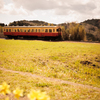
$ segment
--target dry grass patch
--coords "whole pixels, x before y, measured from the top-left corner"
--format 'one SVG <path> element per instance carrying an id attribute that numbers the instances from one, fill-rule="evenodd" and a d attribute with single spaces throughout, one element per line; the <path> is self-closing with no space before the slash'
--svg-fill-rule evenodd
<path id="1" fill-rule="evenodd" d="M 76 82 L 78 83 L 91 85 L 96 87 L 100 87 L 100 44 L 85 43 L 61 42 L 48 42 L 42 41 L 24 40 L 0 40 L 0 66 L 9 69 L 16 70 L 26 72 L 28 72 L 44 76 L 49 77 L 59 78 L 59 79 Z"/>

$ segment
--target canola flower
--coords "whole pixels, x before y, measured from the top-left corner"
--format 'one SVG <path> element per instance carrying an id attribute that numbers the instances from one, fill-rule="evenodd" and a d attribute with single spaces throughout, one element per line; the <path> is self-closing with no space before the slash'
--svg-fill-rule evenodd
<path id="1" fill-rule="evenodd" d="M 13 93 L 15 96 L 15 98 L 19 99 L 19 97 L 23 96 L 23 90 L 20 90 L 20 88 L 15 88 L 17 89 L 13 91 Z"/>
<path id="2" fill-rule="evenodd" d="M 33 90 L 32 89 L 28 95 L 28 98 L 31 100 L 50 100 L 50 97 L 48 95 L 47 96 L 45 92 L 42 92 L 38 90 L 39 91 Z"/>
<path id="3" fill-rule="evenodd" d="M 36 91 L 37 90 L 31 90 L 29 94 L 27 95 L 30 100 L 50 100 L 50 97 L 45 93 L 47 92 L 41 92 L 40 90 Z M 10 88 L 10 84 L 9 86 L 6 82 L 3 82 L 1 86 L 0 84 L 0 93 L 4 95 L 11 93 L 9 89 Z M 19 97 L 23 96 L 23 90 L 19 89 L 21 88 L 16 88 L 13 92 L 13 93 L 15 96 L 15 98 L 19 99 Z M 10 100 L 9 97 L 6 97 L 5 100 Z"/>
<path id="4" fill-rule="evenodd" d="M 7 96 L 5 100 L 9 100 L 9 96 L 8 98 Z"/>
<path id="5" fill-rule="evenodd" d="M 11 85 L 9 85 L 5 82 L 3 82 L 1 86 L 0 84 L 0 93 L 4 95 L 11 93 L 10 92 L 10 88 L 9 90 L 10 86 Z"/>

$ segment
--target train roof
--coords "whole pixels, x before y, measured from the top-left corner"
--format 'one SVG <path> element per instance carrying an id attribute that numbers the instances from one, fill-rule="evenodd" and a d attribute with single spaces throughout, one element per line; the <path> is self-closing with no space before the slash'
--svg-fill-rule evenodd
<path id="1" fill-rule="evenodd" d="M 44 28 L 42 27 L 50 28 L 48 27 L 53 28 L 58 27 L 60 26 L 4 26 L 4 28 L 30 28 L 28 27 L 33 28 L 37 28 L 35 27 L 40 28 Z"/>

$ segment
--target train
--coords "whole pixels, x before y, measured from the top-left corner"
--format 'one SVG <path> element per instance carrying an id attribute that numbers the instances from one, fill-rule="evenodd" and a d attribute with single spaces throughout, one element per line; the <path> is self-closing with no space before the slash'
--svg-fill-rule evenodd
<path id="1" fill-rule="evenodd" d="M 14 38 L 15 39 L 22 37 L 23 38 L 34 38 L 32 39 L 36 38 L 40 38 L 51 39 L 57 40 L 55 39 L 61 39 L 61 33 L 62 35 L 61 27 L 59 26 L 4 26 L 4 27 L 3 31 L 5 36 L 10 39 Z"/>

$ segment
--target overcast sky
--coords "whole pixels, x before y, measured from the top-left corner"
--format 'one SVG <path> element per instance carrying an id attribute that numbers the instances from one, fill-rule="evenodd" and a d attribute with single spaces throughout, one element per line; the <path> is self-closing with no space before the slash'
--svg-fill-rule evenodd
<path id="1" fill-rule="evenodd" d="M 11 22 L 21 20 L 36 20 L 45 21 L 50 23 L 54 23 L 59 24 L 57 23 L 72 22 L 81 22 L 88 19 L 100 19 L 100 0 L 0 0 L 0 23 L 3 22 L 1 23 L 9 24 Z"/>

